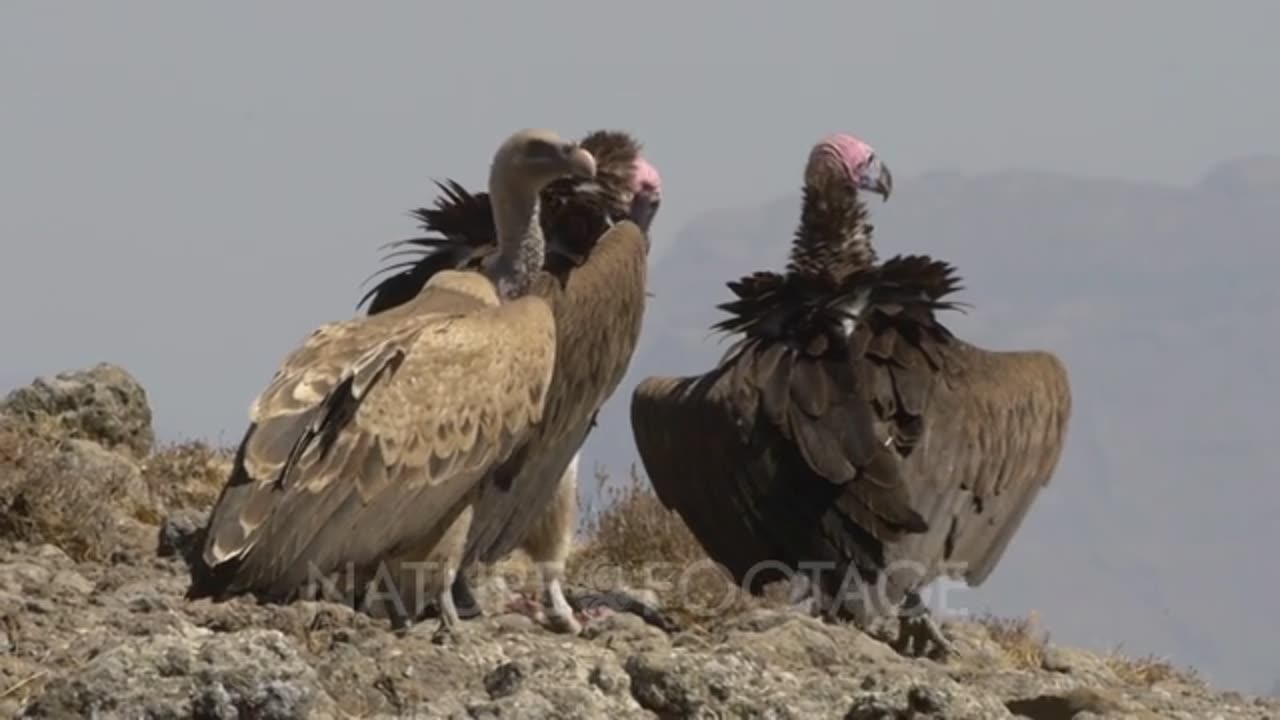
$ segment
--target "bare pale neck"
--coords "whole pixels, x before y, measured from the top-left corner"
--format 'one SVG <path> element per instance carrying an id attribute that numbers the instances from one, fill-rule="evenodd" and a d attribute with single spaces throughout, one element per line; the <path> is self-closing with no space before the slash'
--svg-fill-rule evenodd
<path id="1" fill-rule="evenodd" d="M 540 206 L 538 195 L 522 189 L 498 188 L 492 186 L 490 192 L 495 221 L 498 251 L 488 268 L 489 276 L 504 299 L 512 299 L 528 293 L 537 272 L 541 270 L 545 255 L 545 243 L 540 224 Z"/>

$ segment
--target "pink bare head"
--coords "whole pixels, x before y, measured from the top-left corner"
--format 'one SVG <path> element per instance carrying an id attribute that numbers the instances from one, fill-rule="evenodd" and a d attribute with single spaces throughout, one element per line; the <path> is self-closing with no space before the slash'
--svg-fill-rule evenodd
<path id="1" fill-rule="evenodd" d="M 633 167 L 631 190 L 633 194 L 631 206 L 630 217 L 641 229 L 647 232 L 660 207 L 662 196 L 660 175 L 656 168 L 644 157 L 637 155 Z"/>
<path id="2" fill-rule="evenodd" d="M 844 133 L 837 133 L 826 136 L 812 147 L 805 171 L 805 185 L 815 186 L 833 181 L 845 183 L 858 190 L 865 190 L 877 193 L 886 201 L 892 190 L 892 176 L 885 164 L 880 161 L 872 147 L 858 138 Z"/>

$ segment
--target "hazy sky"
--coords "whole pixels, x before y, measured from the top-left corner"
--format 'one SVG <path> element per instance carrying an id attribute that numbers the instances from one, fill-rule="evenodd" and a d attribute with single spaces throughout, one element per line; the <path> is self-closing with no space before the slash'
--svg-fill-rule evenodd
<path id="1" fill-rule="evenodd" d="M 1280 4 L 1161 2 L 1035 4 L 1003 2 L 858 3 L 836 0 L 786 4 L 734 2 L 346 3 L 306 1 L 268 3 L 6 2 L 0 8 L 0 317 L 4 332 L 0 378 L 8 386 L 42 373 L 105 359 L 124 364 L 151 390 L 161 434 L 237 438 L 249 403 L 288 350 L 317 323 L 350 315 L 360 281 L 377 266 L 377 245 L 413 233 L 406 209 L 431 201 L 431 178 L 450 176 L 479 185 L 496 142 L 518 126 L 545 125 L 574 136 L 601 125 L 637 132 L 664 176 L 666 203 L 654 231 L 660 253 L 682 223 L 707 208 L 752 205 L 796 187 L 804 151 L 816 137 L 833 130 L 850 130 L 870 140 L 898 174 L 1025 167 L 1183 182 L 1228 155 L 1280 149 L 1280 103 L 1268 91 L 1280 54 L 1273 40 Z"/>

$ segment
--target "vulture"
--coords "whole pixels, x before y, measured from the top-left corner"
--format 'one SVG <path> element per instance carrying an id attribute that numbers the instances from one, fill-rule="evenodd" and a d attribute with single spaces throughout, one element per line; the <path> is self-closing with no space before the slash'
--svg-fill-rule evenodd
<path id="1" fill-rule="evenodd" d="M 489 183 L 496 251 L 473 269 L 440 272 L 401 305 L 380 314 L 322 325 L 288 356 L 252 404 L 249 427 L 240 444 L 231 473 L 207 521 L 199 557 L 193 558 L 188 599 L 252 595 L 263 601 L 285 602 L 314 593 L 320 585 L 366 602 L 369 584 L 386 576 L 398 584 L 399 596 L 385 599 L 401 629 L 408 612 L 402 606 L 407 589 L 434 594 L 441 606 L 441 632 L 459 627 L 450 592 L 483 483 L 510 458 L 521 453 L 551 409 L 549 392 L 559 345 L 553 309 L 546 299 L 531 294 L 544 259 L 545 243 L 539 221 L 540 191 L 559 177 L 592 178 L 597 164 L 590 152 L 546 129 L 517 131 L 498 148 L 491 165 Z"/>
<path id="2" fill-rule="evenodd" d="M 729 315 L 713 328 L 737 337 L 714 370 L 693 377 L 649 377 L 637 384 L 630 402 L 632 429 L 642 463 L 658 498 L 683 519 L 705 550 L 743 589 L 756 595 L 779 579 L 809 588 L 811 600 L 827 619 L 850 618 L 864 626 L 897 610 L 903 622 L 896 644 L 909 650 L 935 642 L 937 655 L 953 650 L 921 604 L 918 590 L 943 574 L 978 586 L 991 572 L 1042 486 L 1050 480 L 1062 449 L 1071 403 L 1066 369 L 1048 352 L 999 352 L 979 348 L 954 336 L 938 315 L 961 307 L 952 298 L 961 280 L 949 263 L 916 254 L 879 261 L 871 244 L 872 229 L 859 190 L 890 196 L 891 174 L 869 145 L 848 134 L 835 134 L 814 145 L 806 167 L 801 217 L 785 272 L 759 272 L 727 284 L 737 298 L 718 307 Z"/>
<path id="3" fill-rule="evenodd" d="M 509 460 L 481 490 L 466 551 L 466 562 L 492 563 L 520 547 L 538 566 L 552 628 L 576 634 L 581 628 L 562 590 L 563 571 L 576 525 L 578 451 L 595 422 L 596 413 L 621 382 L 638 341 L 644 309 L 649 228 L 661 204 L 661 180 L 656 168 L 641 155 L 641 144 L 626 132 L 598 129 L 581 140 L 580 145 L 597 159 L 597 172 L 593 178 L 565 177 L 543 189 L 541 223 L 548 243 L 545 263 L 530 292 L 548 301 L 556 321 L 557 355 L 543 422 L 534 431 L 534 438 Z M 391 243 L 400 249 L 389 257 L 406 255 L 410 258 L 377 272 L 386 274 L 357 304 L 366 304 L 371 318 L 395 309 L 440 271 L 476 266 L 496 250 L 490 195 L 470 192 L 454 181 L 445 181 L 434 206 L 413 211 L 427 236 Z M 457 575 L 454 596 L 455 606 L 479 612 L 464 575 Z"/>

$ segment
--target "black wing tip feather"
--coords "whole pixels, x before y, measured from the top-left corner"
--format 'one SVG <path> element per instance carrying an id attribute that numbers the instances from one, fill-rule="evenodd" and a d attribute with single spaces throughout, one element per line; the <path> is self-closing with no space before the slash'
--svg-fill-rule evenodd
<path id="1" fill-rule="evenodd" d="M 913 509 L 908 509 L 908 516 L 906 520 L 899 528 L 903 533 L 910 534 L 922 534 L 930 532 L 930 525 L 923 516 Z"/>
<path id="2" fill-rule="evenodd" d="M 197 555 L 189 560 L 190 582 L 184 598 L 191 601 L 205 599 L 221 602 L 229 599 L 237 594 L 231 589 L 238 568 L 236 563 L 225 563 L 212 568 Z"/>
<path id="3" fill-rule="evenodd" d="M 439 191 L 432 207 L 421 207 L 410 210 L 409 214 L 427 235 L 393 242 L 382 247 L 409 247 L 382 258 L 383 263 L 404 255 L 418 255 L 414 259 L 380 267 L 361 283 L 361 287 L 382 276 L 356 303 L 357 310 L 364 307 L 368 315 L 374 315 L 402 304 L 413 298 L 435 274 L 445 269 L 465 266 L 481 251 L 492 244 L 492 222 L 487 193 L 471 193 L 455 179 L 433 180 Z"/>
<path id="4" fill-rule="evenodd" d="M 373 315 L 404 303 L 413 298 L 438 271 L 466 266 L 495 242 L 488 192 L 471 192 L 455 179 L 433 180 L 439 192 L 431 207 L 412 208 L 408 213 L 428 236 L 400 241 L 393 245 L 416 245 L 423 249 L 418 260 L 378 268 L 360 286 L 383 277 L 357 301 L 356 308 L 365 307 L 368 314 Z M 610 216 L 620 214 L 629 185 L 631 167 L 642 146 L 630 133 L 619 130 L 595 130 L 580 143 L 597 156 L 598 176 L 592 180 L 561 178 L 544 189 L 543 223 L 557 225 L 570 215 L 592 219 L 586 223 L 569 220 L 564 228 L 576 227 L 580 232 L 566 232 L 561 246 L 551 248 L 548 256 L 553 262 L 548 268 L 562 271 L 581 265 Z"/>
<path id="5" fill-rule="evenodd" d="M 243 586 L 244 559 L 239 557 L 217 564 L 210 564 L 205 556 L 207 540 L 211 531 L 211 525 L 206 525 L 191 540 L 190 545 L 183 549 L 182 555 L 189 572 L 189 584 L 184 597 L 188 600 L 210 599 L 215 602 L 221 602 L 245 594 L 257 594 Z"/>

